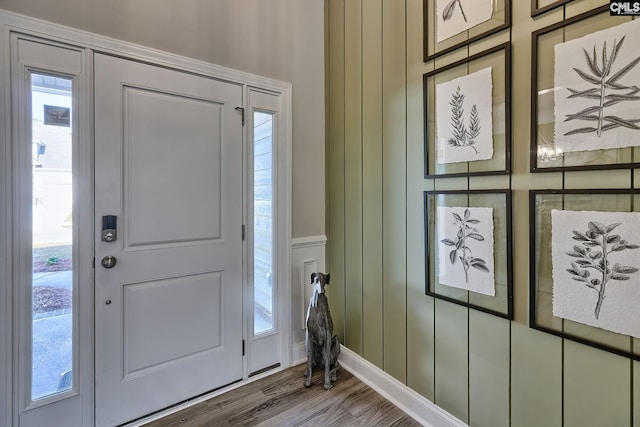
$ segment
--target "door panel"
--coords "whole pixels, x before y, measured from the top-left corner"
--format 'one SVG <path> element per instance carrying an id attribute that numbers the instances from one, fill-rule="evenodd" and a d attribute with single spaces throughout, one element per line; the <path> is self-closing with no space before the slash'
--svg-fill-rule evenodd
<path id="1" fill-rule="evenodd" d="M 124 338 L 124 377 L 138 374 L 145 369 L 161 369 L 167 364 L 204 352 L 213 352 L 221 345 L 222 327 L 219 315 L 222 311 L 221 302 L 222 274 L 214 273 L 125 285 L 123 298 Z M 148 316 L 150 310 L 165 314 L 162 316 Z"/>
<path id="2" fill-rule="evenodd" d="M 97 54 L 95 59 L 96 157 L 96 404 L 96 426 L 103 426 L 123 423 L 241 379 L 242 375 L 242 118 L 234 108 L 242 104 L 242 86 L 123 59 Z M 102 215 L 117 215 L 117 241 L 103 242 L 100 227 Z M 101 259 L 112 255 L 117 261 L 113 268 L 102 267 Z"/>
<path id="3" fill-rule="evenodd" d="M 194 99 L 183 96 L 124 87 L 125 129 L 125 139 L 124 144 L 126 164 L 124 196 L 125 206 L 126 245 L 128 250 L 135 246 L 165 243 L 169 244 L 221 238 L 221 176 L 217 173 L 203 173 L 203 171 L 220 171 L 221 134 L 224 105 L 214 101 Z M 178 165 L 189 165 L 177 174 L 168 173 Z M 147 220 L 151 217 L 155 218 L 153 222 Z"/>

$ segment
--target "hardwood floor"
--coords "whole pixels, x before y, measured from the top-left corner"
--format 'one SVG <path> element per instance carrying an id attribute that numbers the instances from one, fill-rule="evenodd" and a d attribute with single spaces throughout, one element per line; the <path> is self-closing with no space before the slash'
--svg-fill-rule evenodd
<path id="1" fill-rule="evenodd" d="M 419 426 L 420 424 L 393 405 L 350 373 L 343 369 L 338 372 L 338 379 L 333 388 L 327 391 L 323 387 L 323 372 L 318 371 L 314 373 L 312 386 L 305 389 L 303 373 L 306 365 L 298 365 L 241 387 L 145 425 L 145 427 L 170 427 L 174 426 L 187 427 L 212 426 L 220 427 L 235 426 L 383 426 Z"/>

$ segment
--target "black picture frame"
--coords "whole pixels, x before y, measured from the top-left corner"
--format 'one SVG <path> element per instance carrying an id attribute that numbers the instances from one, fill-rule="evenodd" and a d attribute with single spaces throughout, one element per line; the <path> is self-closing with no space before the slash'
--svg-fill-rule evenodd
<path id="1" fill-rule="evenodd" d="M 455 36 L 447 39 L 439 43 L 436 40 L 435 11 L 436 7 L 435 0 L 423 0 L 423 57 L 424 62 L 430 61 L 434 59 L 468 45 L 486 37 L 504 30 L 510 28 L 511 24 L 511 6 L 512 0 L 499 0 L 499 4 L 493 12 L 492 18 L 488 21 Z M 433 40 L 434 46 L 430 46 Z"/>
<path id="2" fill-rule="evenodd" d="M 512 230 L 511 189 L 499 189 L 497 190 L 462 190 L 424 191 L 425 271 L 425 294 L 449 302 L 513 321 Z M 496 296 L 485 295 L 460 288 L 453 287 L 440 284 L 437 279 L 438 247 L 440 246 L 436 240 L 435 219 L 438 206 L 451 206 L 472 207 L 493 207 L 494 252 L 495 274 L 495 279 Z"/>
<path id="3" fill-rule="evenodd" d="M 446 66 L 424 74 L 423 79 L 424 121 L 424 178 L 491 175 L 509 174 L 511 170 L 511 150 L 512 140 L 511 119 L 512 115 L 511 100 L 512 96 L 511 89 L 511 42 L 506 42 Z M 436 124 L 436 97 L 435 92 L 436 82 L 445 83 L 449 80 L 469 74 L 474 67 L 481 69 L 492 64 L 493 94 L 492 98 L 494 158 L 490 159 L 467 162 L 437 164 Z"/>
<path id="4" fill-rule="evenodd" d="M 554 316 L 552 304 L 553 292 L 551 241 L 551 209 L 586 210 L 620 212 L 636 212 L 640 207 L 640 189 L 623 189 L 537 190 L 529 190 L 530 258 L 529 312 L 529 327 L 534 329 L 635 360 L 640 360 L 640 339 L 570 320 Z M 629 210 L 619 209 L 623 204 L 628 204 Z M 613 211 L 613 207 L 618 209 Z"/>
<path id="5" fill-rule="evenodd" d="M 562 6 L 573 1 L 574 0 L 558 0 L 551 3 L 543 6 L 539 6 L 539 0 L 531 0 L 531 17 L 535 17 L 557 8 Z"/>
<path id="6" fill-rule="evenodd" d="M 531 98 L 530 167 L 531 173 L 583 170 L 626 169 L 640 167 L 640 147 L 627 147 L 588 151 L 561 152 L 555 144 L 554 127 L 554 97 L 555 85 L 553 76 L 555 64 L 553 49 L 557 45 L 554 41 L 561 38 L 561 43 L 587 35 L 575 30 L 594 32 L 593 27 L 600 29 L 607 29 L 623 23 L 619 17 L 609 15 L 609 6 L 605 5 L 538 30 L 532 33 L 531 63 L 532 71 Z M 568 38 L 567 33 L 575 34 L 573 38 Z"/>

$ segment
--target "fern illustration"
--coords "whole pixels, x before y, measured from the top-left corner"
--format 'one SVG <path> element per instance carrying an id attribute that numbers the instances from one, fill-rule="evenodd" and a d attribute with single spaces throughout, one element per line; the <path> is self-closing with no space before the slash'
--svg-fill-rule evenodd
<path id="1" fill-rule="evenodd" d="M 477 155 L 480 152 L 475 148 L 476 139 L 479 135 L 481 130 L 479 115 L 475 103 L 472 107 L 470 115 L 470 124 L 467 130 L 464 118 L 464 102 L 465 96 L 461 91 L 460 86 L 457 86 L 456 92 L 452 94 L 452 97 L 449 103 L 451 107 L 451 125 L 453 129 L 453 136 L 447 141 L 450 146 L 457 147 L 471 147 Z"/>
<path id="2" fill-rule="evenodd" d="M 480 132 L 480 121 L 477 108 L 475 104 L 474 104 L 471 111 L 470 116 L 470 123 L 469 128 L 467 131 L 467 142 L 475 149 L 472 144 L 475 144 L 475 139 L 479 136 Z M 476 149 L 476 155 L 478 152 Z"/>
<path id="3" fill-rule="evenodd" d="M 445 22 L 449 20 L 452 16 L 455 9 L 456 4 L 460 7 L 460 11 L 461 11 L 464 21 L 467 22 L 466 14 L 465 13 L 460 0 L 451 0 L 445 7 L 443 11 L 443 19 Z"/>
<path id="4" fill-rule="evenodd" d="M 619 82 L 620 79 L 640 63 L 640 56 L 636 58 L 613 74 L 614 65 L 626 36 L 623 36 L 618 43 L 614 38 L 613 48 L 609 56 L 607 53 L 607 42 L 603 43 L 600 63 L 598 63 L 598 55 L 594 44 L 592 56 L 583 48 L 584 57 L 588 67 L 589 72 L 576 68 L 572 68 L 581 79 L 595 86 L 591 88 L 579 90 L 568 88 L 571 93 L 566 99 L 583 98 L 596 100 L 598 104 L 586 108 L 576 113 L 566 115 L 565 122 L 577 120 L 596 122 L 595 126 L 585 126 L 568 131 L 564 135 L 569 135 L 589 133 L 596 133 L 600 138 L 603 132 L 621 127 L 640 131 L 640 119 L 627 119 L 612 115 L 605 115 L 605 109 L 622 102 L 635 101 L 640 100 L 638 93 L 640 89 L 635 85 L 626 85 Z"/>

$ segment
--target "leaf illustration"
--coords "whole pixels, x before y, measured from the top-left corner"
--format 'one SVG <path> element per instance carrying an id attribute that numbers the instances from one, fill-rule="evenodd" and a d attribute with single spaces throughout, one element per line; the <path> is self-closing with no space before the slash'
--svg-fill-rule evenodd
<path id="1" fill-rule="evenodd" d="M 452 0 L 452 1 L 448 3 L 445 7 L 443 11 L 443 21 L 447 21 L 452 17 L 454 10 L 456 2 L 456 0 Z"/>
<path id="2" fill-rule="evenodd" d="M 584 97 L 588 97 L 594 99 L 599 99 L 600 97 L 598 94 L 598 89 L 594 88 L 581 91 L 573 90 L 575 89 L 567 89 L 571 92 L 572 92 L 570 96 L 567 97 L 569 98 Z M 599 107 L 595 107 L 596 109 Z"/>
<path id="3" fill-rule="evenodd" d="M 441 240 L 441 244 L 442 243 L 448 246 L 455 246 L 456 244 L 456 243 L 449 239 L 448 239 L 444 238 L 446 239 Z"/>
<path id="4" fill-rule="evenodd" d="M 640 61 L 640 56 L 632 61 L 615 74 L 608 79 L 606 83 L 610 83 L 615 82 L 622 77 L 637 65 Z"/>
<path id="5" fill-rule="evenodd" d="M 449 256 L 451 264 L 455 264 L 456 260 L 456 258 L 457 250 L 454 250 L 450 252 Z"/>
<path id="6" fill-rule="evenodd" d="M 467 136 L 468 144 L 471 145 L 475 143 L 475 139 L 479 136 L 480 132 L 480 120 L 477 108 L 475 104 L 474 104 L 471 111 L 470 116 L 470 123 L 469 128 L 467 131 Z"/>
<path id="7" fill-rule="evenodd" d="M 467 235 L 467 237 L 478 241 L 483 241 L 485 240 L 483 236 L 477 233 L 471 233 Z"/>
<path id="8" fill-rule="evenodd" d="M 630 266 L 623 266 L 615 265 L 613 269 L 614 272 L 618 273 L 631 274 L 637 272 L 638 272 L 638 268 L 637 268 Z"/>
<path id="9" fill-rule="evenodd" d="M 587 238 L 584 234 L 577 231 L 573 231 L 574 235 L 573 238 L 574 240 L 585 241 L 587 240 Z"/>
<path id="10" fill-rule="evenodd" d="M 615 223 L 608 226 L 607 225 L 606 232 L 609 233 L 614 230 L 614 229 L 620 225 L 622 224 L 620 223 Z"/>
<path id="11" fill-rule="evenodd" d="M 477 264 L 472 264 L 471 266 L 483 272 L 487 273 L 491 272 L 485 264 L 475 263 Z"/>
<path id="12" fill-rule="evenodd" d="M 591 76 L 577 68 L 573 68 L 573 69 L 580 77 L 588 82 L 595 84 L 601 84 L 601 81 L 596 78 Z"/>
<path id="13" fill-rule="evenodd" d="M 607 243 L 618 243 L 620 240 L 620 236 L 618 235 L 613 235 L 608 237 L 607 238 Z"/>
<path id="14" fill-rule="evenodd" d="M 630 278 L 631 277 L 619 274 L 612 274 L 610 277 L 610 279 L 615 280 L 629 280 Z"/>
<path id="15" fill-rule="evenodd" d="M 584 55 L 587 63 L 592 73 L 599 77 L 603 76 L 602 75 L 602 71 L 598 68 L 597 63 L 597 58 L 596 56 L 595 45 L 593 53 L 594 56 L 593 61 L 587 52 L 586 49 L 583 48 Z"/>
<path id="16" fill-rule="evenodd" d="M 589 228 L 593 233 L 601 235 L 606 233 L 606 227 L 601 223 L 593 221 L 591 221 L 587 224 Z"/>
<path id="17" fill-rule="evenodd" d="M 621 126 L 637 130 L 640 130 L 640 126 L 636 125 L 632 122 L 624 120 L 615 116 L 604 116 L 603 119 L 609 121 L 618 125 Z"/>
<path id="18" fill-rule="evenodd" d="M 465 22 L 467 22 L 467 19 L 464 10 L 460 1 L 461 0 L 452 0 L 451 2 L 446 5 L 443 11 L 443 20 L 445 21 L 449 20 L 452 16 L 455 8 L 455 5 L 458 4 L 460 8 L 461 13 Z"/>

